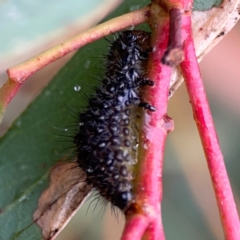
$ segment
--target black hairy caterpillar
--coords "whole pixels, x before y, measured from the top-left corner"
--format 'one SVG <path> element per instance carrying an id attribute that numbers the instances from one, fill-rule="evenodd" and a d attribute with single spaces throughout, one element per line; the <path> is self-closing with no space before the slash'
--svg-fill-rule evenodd
<path id="1" fill-rule="evenodd" d="M 77 113 L 78 125 L 74 136 L 67 136 L 73 138 L 76 151 L 76 161 L 56 165 L 51 171 L 50 175 L 51 179 L 49 187 L 42 194 L 38 203 L 38 207 L 33 216 L 35 222 L 42 228 L 42 232 L 44 239 L 54 239 L 58 233 L 65 225 L 77 209 L 83 204 L 90 192 L 94 189 L 96 194 L 101 196 L 125 212 L 134 200 L 133 188 L 134 170 L 133 166 L 137 163 L 138 143 L 139 139 L 138 132 L 139 119 L 143 108 L 155 111 L 155 108 L 148 103 L 142 102 L 141 98 L 143 86 L 148 85 L 152 86 L 153 82 L 146 78 L 146 66 L 149 53 L 151 51 L 150 42 L 150 34 L 142 31 L 123 31 L 118 34 L 116 39 L 111 43 L 109 52 L 106 57 L 106 67 L 105 74 L 101 82 L 100 86 L 96 88 L 93 96 L 88 99 L 88 106 L 83 112 Z M 80 87 L 76 87 L 77 92 Z"/>
<path id="2" fill-rule="evenodd" d="M 106 57 L 106 71 L 101 86 L 97 88 L 95 94 L 88 101 L 88 106 L 85 112 L 79 113 L 79 128 L 74 138 L 74 142 L 76 146 L 77 158 L 77 162 L 80 168 L 85 172 L 87 185 L 91 186 L 98 191 L 100 195 L 122 210 L 125 210 L 133 198 L 132 193 L 132 183 L 133 175 L 130 167 L 135 164 L 137 160 L 136 150 L 138 143 L 138 133 L 135 124 L 136 117 L 139 106 L 155 112 L 155 108 L 149 104 L 141 101 L 141 87 L 148 85 L 152 86 L 153 82 L 145 77 L 146 73 L 146 64 L 150 50 L 150 33 L 135 30 L 119 32 L 117 37 L 111 44 L 109 52 Z"/>

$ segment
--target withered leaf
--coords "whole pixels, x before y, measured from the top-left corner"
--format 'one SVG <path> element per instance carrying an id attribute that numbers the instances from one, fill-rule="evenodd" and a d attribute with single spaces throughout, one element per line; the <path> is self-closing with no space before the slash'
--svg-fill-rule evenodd
<path id="1" fill-rule="evenodd" d="M 38 203 L 38 207 L 33 217 L 35 222 L 42 228 L 42 232 L 43 238 L 49 240 L 53 240 L 61 230 L 68 222 L 78 209 L 80 208 L 92 189 L 92 186 L 87 185 L 85 181 L 85 174 L 78 166 L 76 162 L 71 162 L 69 163 L 65 163 L 59 164 L 52 169 L 50 175 L 50 184 L 48 188 L 43 192 L 40 198 Z"/>

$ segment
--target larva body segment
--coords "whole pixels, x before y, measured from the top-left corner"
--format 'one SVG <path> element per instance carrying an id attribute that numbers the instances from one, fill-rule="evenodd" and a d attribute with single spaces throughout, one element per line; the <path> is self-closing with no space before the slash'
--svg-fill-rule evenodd
<path id="1" fill-rule="evenodd" d="M 145 85 L 152 85 L 153 82 L 145 78 L 146 70 L 146 63 L 150 49 L 150 34 L 143 31 L 122 31 L 112 43 L 106 59 L 106 71 L 101 86 L 96 89 L 96 93 L 89 100 L 87 110 L 79 115 L 79 127 L 78 132 L 74 138 L 77 149 L 77 162 L 86 174 L 86 178 L 87 184 L 92 185 L 95 190 L 103 197 L 122 210 L 125 210 L 133 198 L 132 193 L 132 183 L 133 175 L 130 167 L 137 162 L 137 155 L 136 151 L 138 142 L 138 132 L 136 128 L 136 119 L 138 107 L 141 102 L 141 87 Z"/>

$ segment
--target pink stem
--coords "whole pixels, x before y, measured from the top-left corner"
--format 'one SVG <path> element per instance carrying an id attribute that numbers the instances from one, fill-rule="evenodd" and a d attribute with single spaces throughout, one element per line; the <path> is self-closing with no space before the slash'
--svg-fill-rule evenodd
<path id="1" fill-rule="evenodd" d="M 143 97 L 145 102 L 147 102 L 158 109 L 154 112 L 148 111 L 144 111 L 143 122 L 143 131 L 141 134 L 139 156 L 139 163 L 134 184 L 135 202 L 131 205 L 126 213 L 127 220 L 123 234 L 121 239 L 139 240 L 144 231 L 141 229 L 141 225 L 148 226 L 144 236 L 146 240 L 164 240 L 165 238 L 162 224 L 161 215 L 162 185 L 162 175 L 164 154 L 164 150 L 167 133 L 173 130 L 173 121 L 166 115 L 171 72 L 171 68 L 161 63 L 161 59 L 167 47 L 169 32 L 169 19 L 167 14 L 163 16 L 159 14 L 159 5 L 152 2 L 152 9 L 151 21 L 152 31 L 152 45 L 154 50 L 149 57 L 148 78 L 154 81 L 154 87 L 147 87 Z M 142 221 L 146 221 L 140 225 L 139 222 L 139 213 L 142 217 Z M 139 232 L 138 238 L 133 234 L 136 230 L 137 227 Z"/>
<path id="2" fill-rule="evenodd" d="M 223 157 L 218 140 L 206 95 L 200 73 L 193 42 L 192 35 L 188 33 L 184 46 L 185 59 L 182 63 L 181 66 L 192 107 L 195 119 L 201 139 L 208 165 L 217 201 L 226 240 L 240 240 L 240 226 L 239 219 L 232 191 L 226 170 Z M 187 32 L 191 32 L 191 18 L 189 14 L 186 27 Z"/>
<path id="3" fill-rule="evenodd" d="M 169 30 L 169 19 L 165 18 L 157 21 L 159 23 L 152 33 L 152 46 L 154 46 L 154 52 L 150 55 L 149 62 L 148 77 L 154 81 L 155 83 L 154 87 L 146 89 L 144 96 L 145 96 L 144 100 L 157 108 L 157 112 L 147 112 L 144 117 L 144 126 L 142 140 L 143 149 L 141 154 L 144 160 L 141 161 L 140 166 L 139 177 L 137 187 L 136 189 L 138 198 L 144 200 L 143 206 L 148 215 L 153 219 L 145 234 L 146 239 L 151 240 L 159 239 L 164 240 L 165 238 L 162 224 L 161 215 L 162 187 L 162 177 L 165 143 L 168 132 L 173 131 L 173 122 L 167 115 L 167 110 L 168 96 L 171 73 L 171 68 L 165 65 L 161 64 L 162 57 L 167 47 Z"/>
<path id="4" fill-rule="evenodd" d="M 134 240 L 141 239 L 145 231 L 149 224 L 149 219 L 145 216 L 140 214 L 136 214 L 128 219 L 128 221 L 124 229 L 121 240 Z"/>
<path id="5" fill-rule="evenodd" d="M 169 36 L 168 47 L 162 59 L 162 63 L 172 67 L 179 65 L 182 62 L 183 58 L 182 36 L 182 18 L 183 12 L 181 8 L 178 8 L 174 7 L 169 10 L 170 20 L 170 29 Z"/>
<path id="6" fill-rule="evenodd" d="M 146 236 L 148 240 L 164 240 L 165 238 L 165 236 L 162 222 L 161 215 L 161 211 L 160 209 L 159 216 L 156 216 L 155 220 L 153 221 L 152 222 L 149 226 L 145 235 Z"/>

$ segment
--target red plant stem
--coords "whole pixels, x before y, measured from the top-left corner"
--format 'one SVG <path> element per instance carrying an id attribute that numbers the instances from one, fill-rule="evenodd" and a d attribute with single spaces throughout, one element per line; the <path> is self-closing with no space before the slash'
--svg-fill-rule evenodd
<path id="1" fill-rule="evenodd" d="M 164 54 L 163 58 L 162 59 L 162 63 L 172 67 L 178 65 L 182 62 L 183 58 L 182 41 L 182 19 L 183 11 L 181 8 L 177 8 L 173 7 L 173 8 L 169 10 L 170 18 L 170 31 L 169 36 L 168 47 Z"/>
<path id="2" fill-rule="evenodd" d="M 144 117 L 144 126 L 142 140 L 143 152 L 141 154 L 144 160 L 140 164 L 139 177 L 137 187 L 137 197 L 140 199 L 145 199 L 146 206 L 143 205 L 148 213 L 149 217 L 152 217 L 152 221 L 145 234 L 146 239 L 151 240 L 159 239 L 164 240 L 165 238 L 162 224 L 161 215 L 162 187 L 162 176 L 164 156 L 164 152 L 167 133 L 173 129 L 173 122 L 166 115 L 167 111 L 168 95 L 171 73 L 171 68 L 165 65 L 161 64 L 161 59 L 167 47 L 169 30 L 169 19 L 165 17 L 165 19 L 157 20 L 158 24 L 155 29 L 153 27 L 152 38 L 152 46 L 154 46 L 154 51 L 150 56 L 149 61 L 148 78 L 153 80 L 155 83 L 154 87 L 147 89 L 144 94 L 146 102 L 147 102 L 156 107 L 157 111 L 156 112 L 146 113 Z"/>
<path id="3" fill-rule="evenodd" d="M 140 135 L 139 163 L 134 184 L 134 190 L 135 202 L 131 205 L 126 213 L 126 222 L 125 229 L 122 236 L 122 240 L 130 239 L 133 240 L 140 240 L 139 235 L 137 239 L 133 233 L 138 229 L 142 235 L 144 233 L 141 228 L 145 228 L 148 223 L 148 227 L 144 235 L 144 239 L 151 240 L 164 240 L 165 238 L 162 224 L 161 215 L 162 185 L 162 175 L 164 154 L 164 150 L 167 133 L 173 129 L 173 121 L 166 115 L 171 72 L 171 68 L 161 63 L 161 59 L 167 47 L 169 32 L 169 20 L 168 16 L 162 12 L 158 4 L 152 3 L 151 10 L 152 14 L 150 23 L 152 28 L 152 41 L 151 45 L 154 49 L 150 56 L 149 60 L 148 73 L 147 77 L 155 82 L 154 87 L 147 87 L 143 97 L 145 102 L 147 102 L 158 109 L 154 112 L 148 110 L 144 111 L 143 122 L 143 129 Z M 142 221 L 138 219 L 142 217 Z"/>
<path id="4" fill-rule="evenodd" d="M 184 46 L 185 59 L 182 63 L 181 66 L 192 107 L 194 116 L 201 139 L 208 165 L 217 201 L 223 227 L 225 235 L 225 239 L 230 240 L 240 240 L 240 226 L 239 219 L 232 191 L 226 170 L 223 157 L 218 140 L 206 95 L 201 77 L 197 60 L 195 53 L 194 45 L 192 36 L 188 33 Z M 188 20 L 187 31 L 191 32 L 191 19 L 189 15 Z"/>
<path id="5" fill-rule="evenodd" d="M 149 226 L 145 234 L 146 238 L 149 240 L 164 240 L 165 238 L 165 236 L 162 222 L 161 215 L 161 210 L 160 208 L 159 214 Z"/>
<path id="6" fill-rule="evenodd" d="M 126 224 L 126 225 L 123 232 L 121 240 L 136 240 L 141 239 L 145 231 L 149 224 L 149 219 L 145 216 L 141 214 L 136 214 L 128 219 L 128 224 Z"/>

